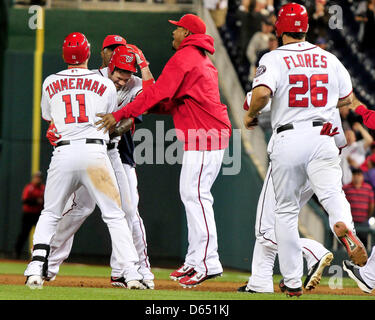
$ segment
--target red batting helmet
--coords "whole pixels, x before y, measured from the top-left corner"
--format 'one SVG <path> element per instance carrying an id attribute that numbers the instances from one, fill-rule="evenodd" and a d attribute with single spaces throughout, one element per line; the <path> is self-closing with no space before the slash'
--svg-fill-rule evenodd
<path id="1" fill-rule="evenodd" d="M 293 32 L 297 33 L 301 32 L 306 33 L 309 27 L 308 22 L 308 16 L 305 6 L 295 3 L 290 3 L 283 6 L 280 10 L 278 14 L 277 20 L 275 24 L 277 37 L 281 37 L 284 32 Z"/>
<path id="2" fill-rule="evenodd" d="M 127 47 L 123 46 L 118 46 L 113 52 L 112 56 L 108 64 L 108 66 L 110 73 L 113 73 L 115 67 L 120 68 L 118 69 L 134 72 L 136 72 L 136 59 L 133 53 L 131 53 Z"/>
<path id="3" fill-rule="evenodd" d="M 75 65 L 80 64 L 86 61 L 90 56 L 90 45 L 87 40 L 84 34 L 77 32 L 73 32 L 66 37 L 63 44 L 63 58 L 66 64 Z"/>

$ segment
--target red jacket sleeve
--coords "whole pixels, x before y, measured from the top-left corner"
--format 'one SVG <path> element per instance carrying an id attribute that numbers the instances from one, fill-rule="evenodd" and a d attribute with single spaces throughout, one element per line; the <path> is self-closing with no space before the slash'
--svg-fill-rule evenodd
<path id="1" fill-rule="evenodd" d="M 22 197 L 22 199 L 23 201 L 28 199 L 29 197 L 30 199 L 30 194 L 29 192 L 30 186 L 29 184 L 25 186 L 23 190 Z"/>
<path id="2" fill-rule="evenodd" d="M 364 125 L 370 129 L 375 129 L 375 111 L 367 109 L 365 106 L 361 105 L 357 107 L 355 111 L 357 114 L 361 115 L 363 119 Z"/>
<path id="3" fill-rule="evenodd" d="M 155 83 L 155 84 L 145 89 L 142 93 L 138 95 L 134 101 L 128 104 L 123 108 L 113 113 L 112 113 L 117 122 L 124 118 L 136 117 L 142 114 L 164 100 L 172 99 L 178 90 L 185 76 L 185 72 L 181 68 L 175 54 L 168 62 L 162 72 L 162 73 Z"/>

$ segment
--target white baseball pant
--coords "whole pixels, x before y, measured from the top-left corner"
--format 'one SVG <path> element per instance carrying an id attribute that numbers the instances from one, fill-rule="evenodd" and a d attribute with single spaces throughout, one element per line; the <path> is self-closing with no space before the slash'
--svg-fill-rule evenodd
<path id="1" fill-rule="evenodd" d="M 86 219 L 95 209 L 95 203 L 86 188 L 82 187 L 71 196 L 64 209 L 63 218 L 58 225 L 57 231 L 51 243 L 51 254 L 49 260 L 48 276 L 53 277 L 59 272 L 59 268 L 63 261 L 68 258 L 72 247 L 75 234 Z M 137 191 L 130 188 L 128 176 L 125 171 L 125 167 L 122 163 L 117 148 L 108 151 L 108 155 L 115 173 L 116 179 L 120 192 L 123 209 L 126 212 L 125 217 L 131 230 L 133 236 L 137 239 L 141 238 L 145 240 L 143 223 L 136 211 L 138 202 L 133 201 L 134 195 Z M 110 262 L 111 268 L 111 276 L 116 277 L 122 277 L 123 273 L 115 255 L 112 254 Z M 139 272 L 142 274 L 144 279 L 152 279 L 153 275 L 150 270 L 144 267 L 145 259 L 143 258 Z M 145 247 L 141 248 L 142 243 L 145 245 L 145 241 L 141 243 L 138 239 L 137 243 L 132 238 L 139 256 L 143 257 L 147 251 Z M 134 224 L 137 228 L 132 228 Z M 131 183 L 134 187 L 134 182 Z M 139 222 L 136 225 L 135 221 Z"/>
<path id="2" fill-rule="evenodd" d="M 114 172 L 107 154 L 106 146 L 97 144 L 86 144 L 86 139 L 71 141 L 69 145 L 60 146 L 54 150 L 47 176 L 44 207 L 35 230 L 33 242 L 34 246 L 41 244 L 50 245 L 67 202 L 72 193 L 83 185 L 90 196 L 98 205 L 102 213 L 102 217 L 109 230 L 112 243 L 112 255 L 116 257 L 119 269 L 128 280 L 141 280 L 142 276 L 138 272 L 138 256 L 132 240 L 131 233 L 125 218 L 125 214 L 121 209 L 121 200 Z M 38 261 L 32 261 L 25 272 L 25 276 L 32 274 Z M 33 256 L 47 256 L 45 250 L 33 250 Z"/>
<path id="3" fill-rule="evenodd" d="M 218 250 L 217 233 L 214 215 L 213 204 L 214 200 L 211 192 L 211 188 L 217 177 L 220 170 L 225 150 L 215 150 L 213 151 L 184 151 L 180 179 L 180 196 L 185 208 L 187 221 L 188 233 L 188 248 L 185 260 L 185 265 L 192 267 L 198 272 L 204 273 L 210 275 L 221 273 L 223 269 L 219 259 Z"/>
<path id="4" fill-rule="evenodd" d="M 342 190 L 340 160 L 338 156 L 338 151 L 333 138 L 326 135 L 320 135 L 321 126 L 313 127 L 311 122 L 293 123 L 294 129 L 281 132 L 275 136 L 270 157 L 272 164 L 271 174 L 273 179 L 276 202 L 275 218 L 275 231 L 278 248 L 280 267 L 286 287 L 297 288 L 302 286 L 301 278 L 303 273 L 302 253 L 298 231 L 298 216 L 300 209 L 301 194 L 307 180 L 322 205 L 329 215 L 329 222 L 332 232 L 334 224 L 341 221 L 350 229 L 354 230 L 349 204 Z"/>
<path id="5" fill-rule="evenodd" d="M 372 252 L 365 266 L 359 268 L 359 271 L 361 276 L 367 285 L 374 289 L 375 287 L 375 246 L 372 248 Z"/>
<path id="6" fill-rule="evenodd" d="M 257 206 L 257 211 L 255 229 L 256 240 L 253 253 L 252 266 L 252 272 L 248 282 L 248 288 L 257 292 L 274 292 L 273 279 L 273 272 L 275 260 L 277 253 L 277 242 L 275 234 L 275 209 L 276 205 L 274 189 L 271 174 L 271 163 L 267 172 Z M 302 250 L 303 256 L 306 260 L 308 269 L 315 265 L 325 254 L 329 252 L 322 244 L 314 240 L 305 238 L 301 238 L 300 243 Z M 307 181 L 301 194 L 300 205 L 301 209 L 305 205 L 314 193 Z"/>

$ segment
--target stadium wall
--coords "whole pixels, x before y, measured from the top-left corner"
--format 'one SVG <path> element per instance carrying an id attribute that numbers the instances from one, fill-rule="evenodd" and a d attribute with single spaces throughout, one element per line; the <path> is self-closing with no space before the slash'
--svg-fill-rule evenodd
<path id="1" fill-rule="evenodd" d="M 27 9 L 9 9 L 8 47 L 5 52 L 2 76 L 4 81 L 2 119 L 2 133 L 3 145 L 0 162 L 1 189 L 0 194 L 0 250 L 3 254 L 12 252 L 21 223 L 21 195 L 24 185 L 29 182 L 31 171 L 32 113 L 35 39 L 35 31 L 28 27 L 30 16 Z M 88 68 L 97 69 L 100 65 L 100 55 L 101 43 L 107 34 L 119 34 L 142 49 L 150 62 L 150 66 L 155 78 L 159 76 L 163 67 L 173 53 L 171 49 L 171 34 L 174 28 L 166 20 L 171 19 L 178 19 L 182 13 L 114 12 L 82 11 L 70 10 L 47 10 L 45 14 L 43 69 L 42 79 L 65 68 L 61 55 L 61 46 L 64 38 L 69 32 L 78 31 L 85 33 L 91 44 L 92 53 Z M 187 249 L 187 234 L 185 212 L 179 196 L 179 179 L 180 165 L 156 164 L 142 164 L 137 167 L 140 199 L 139 210 L 146 226 L 149 253 L 151 261 L 157 264 L 161 261 L 182 261 Z M 249 270 L 254 240 L 254 229 L 256 206 L 262 183 L 262 180 L 253 164 L 242 148 L 241 153 L 241 172 L 236 175 L 224 175 L 220 173 L 212 190 L 215 201 L 214 205 L 219 239 L 219 251 L 224 267 Z M 99 257 L 108 259 L 110 252 L 110 238 L 105 226 L 100 217 L 100 213 L 97 209 L 77 233 L 72 253 L 73 257 L 81 261 L 94 257 L 98 262 Z M 43 120 L 40 137 L 40 169 L 45 177 L 51 156 L 52 148 L 44 136 L 48 125 Z M 165 133 L 174 126 L 170 117 L 150 115 L 144 117 L 144 122 L 136 127 L 150 129 L 154 134 L 156 130 L 156 121 L 163 121 Z M 172 142 L 157 143 L 153 141 L 152 146 L 155 154 L 160 149 L 165 150 Z M 231 156 L 233 151 L 233 138 L 230 147 Z"/>

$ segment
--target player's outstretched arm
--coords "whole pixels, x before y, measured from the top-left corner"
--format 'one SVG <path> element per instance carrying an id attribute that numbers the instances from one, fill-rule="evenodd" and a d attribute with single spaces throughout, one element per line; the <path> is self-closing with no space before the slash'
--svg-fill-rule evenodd
<path id="1" fill-rule="evenodd" d="M 362 116 L 363 122 L 366 127 L 370 129 L 375 129 L 375 111 L 371 110 L 368 109 L 365 104 L 363 104 L 353 93 L 353 101 L 349 108 L 356 112 L 355 113 L 361 116 Z"/>
<path id="2" fill-rule="evenodd" d="M 134 122 L 134 118 L 129 118 L 125 119 L 122 119 L 114 129 L 112 133 L 110 135 L 110 139 L 115 138 L 113 137 L 121 136 L 132 128 Z"/>
<path id="3" fill-rule="evenodd" d="M 254 129 L 254 126 L 256 126 L 258 122 L 257 117 L 259 113 L 267 104 L 271 96 L 271 91 L 268 87 L 261 85 L 262 86 L 255 87 L 252 91 L 252 95 L 251 102 L 249 108 L 244 117 L 244 127 L 250 130 Z"/>
<path id="4" fill-rule="evenodd" d="M 345 106 L 349 106 L 349 107 L 351 106 L 353 102 L 354 95 L 352 92 L 351 94 L 343 99 L 340 99 L 337 105 L 338 108 L 345 107 Z"/>

